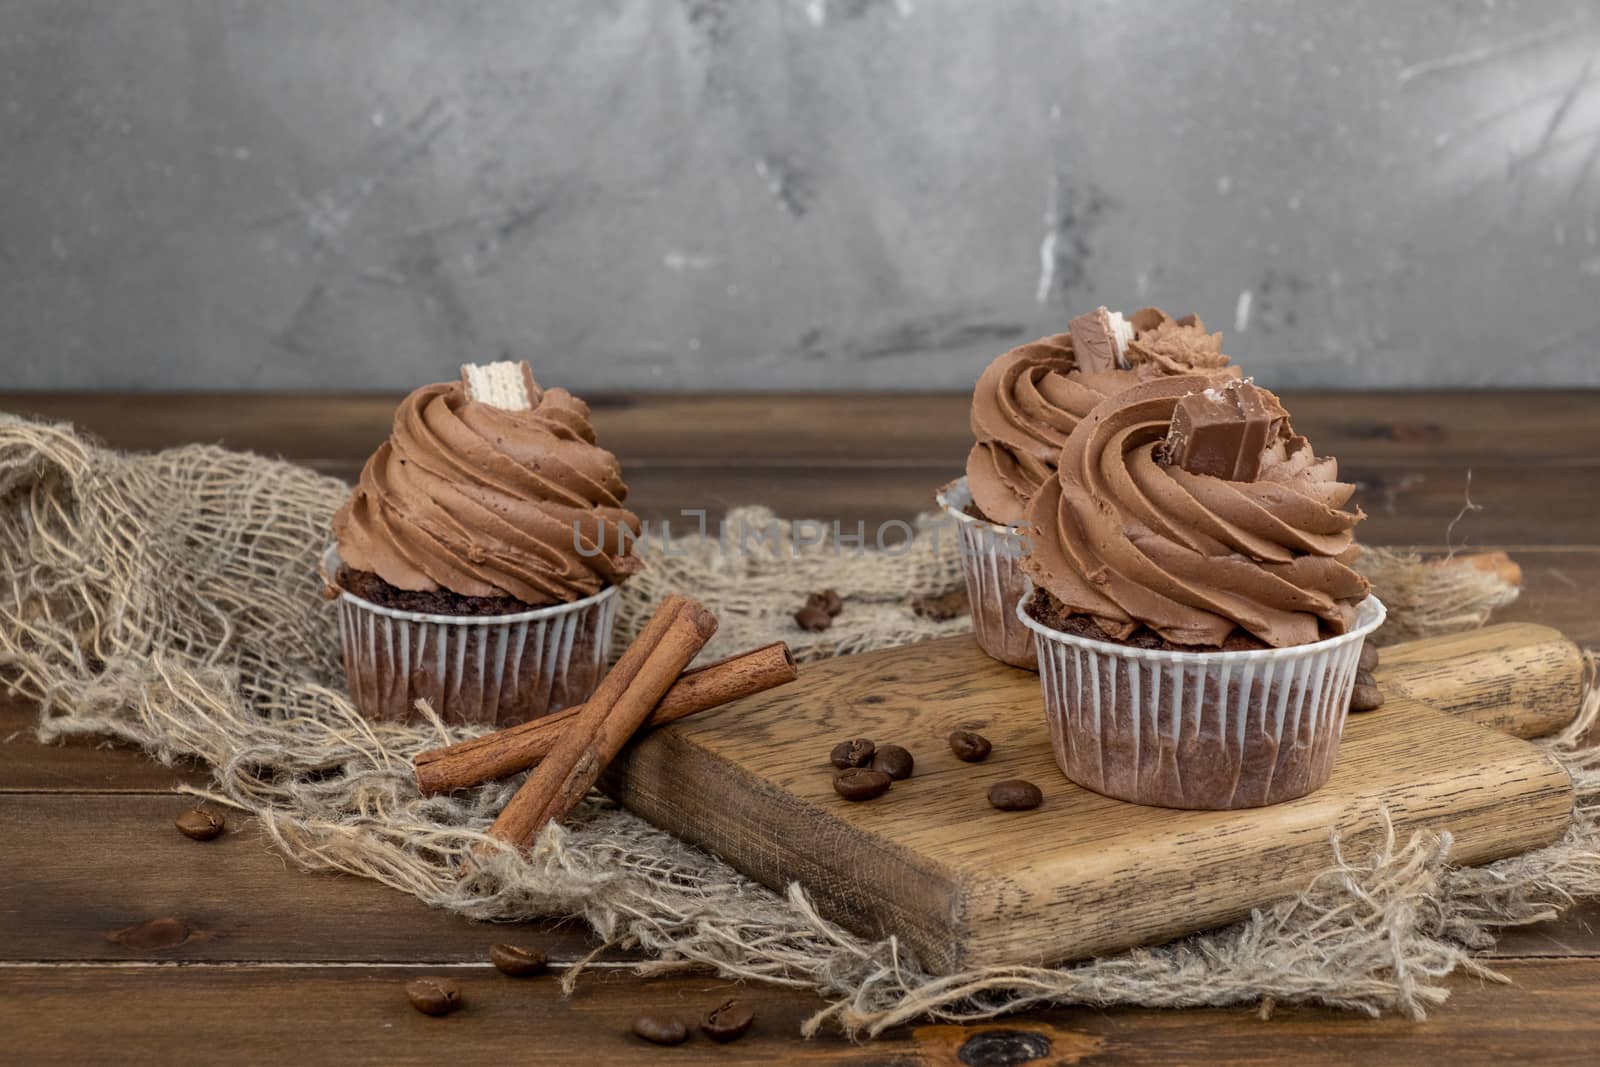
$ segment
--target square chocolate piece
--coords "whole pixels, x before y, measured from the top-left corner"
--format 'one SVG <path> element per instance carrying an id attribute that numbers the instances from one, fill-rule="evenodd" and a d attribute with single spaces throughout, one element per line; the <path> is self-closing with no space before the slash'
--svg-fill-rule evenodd
<path id="1" fill-rule="evenodd" d="M 1275 440 L 1287 416 L 1274 395 L 1246 380 L 1232 380 L 1182 397 L 1176 405 L 1165 447 L 1166 461 L 1189 472 L 1243 482 L 1253 481 L 1259 476 L 1266 448 Z"/>

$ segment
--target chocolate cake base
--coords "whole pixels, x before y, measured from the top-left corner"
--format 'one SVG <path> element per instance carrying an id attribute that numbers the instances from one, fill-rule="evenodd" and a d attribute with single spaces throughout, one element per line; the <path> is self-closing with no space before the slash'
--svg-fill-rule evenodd
<path id="1" fill-rule="evenodd" d="M 1272 647 L 1246 631 L 1235 629 L 1220 646 L 1192 646 L 1175 644 L 1148 627 L 1140 626 L 1125 638 L 1116 638 L 1108 635 L 1091 617 L 1074 613 L 1046 590 L 1036 589 L 1025 610 L 1036 621 L 1052 629 L 1078 637 L 1136 648 L 1199 653 L 1261 649 Z"/>
<path id="2" fill-rule="evenodd" d="M 553 602 L 538 604 L 528 603 L 513 597 L 469 597 L 448 590 L 418 591 L 402 589 L 389 583 L 376 574 L 343 566 L 338 572 L 336 584 L 353 595 L 376 605 L 394 610 L 431 614 L 470 617 L 516 614 L 551 606 Z"/>

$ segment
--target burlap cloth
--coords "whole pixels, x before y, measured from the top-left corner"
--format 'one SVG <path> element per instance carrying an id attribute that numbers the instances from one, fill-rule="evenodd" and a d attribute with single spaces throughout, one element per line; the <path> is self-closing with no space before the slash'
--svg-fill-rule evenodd
<path id="1" fill-rule="evenodd" d="M 1351 856 L 1330 840 L 1329 868 L 1302 893 L 1230 927 L 1163 946 L 1057 968 L 1011 967 L 931 978 L 893 941 L 867 942 L 820 919 L 798 885 L 779 895 L 595 796 L 524 855 L 504 849 L 465 879 L 456 870 L 517 784 L 515 779 L 444 799 L 418 797 L 409 758 L 460 735 L 441 726 L 371 725 L 355 715 L 344 691 L 334 613 L 319 594 L 316 561 L 345 485 L 293 465 L 204 446 L 130 456 L 98 448 L 70 429 L 0 416 L 0 666 L 19 691 L 40 702 L 39 739 L 95 734 L 136 744 L 162 762 L 196 757 L 214 769 L 210 799 L 251 813 L 284 853 L 306 868 L 356 873 L 474 919 L 508 922 L 547 916 L 582 916 L 603 943 L 646 950 L 645 974 L 696 965 L 733 977 L 814 990 L 826 1001 L 805 1029 L 830 1023 L 864 1036 L 921 1016 L 971 1021 L 1039 1003 L 1173 1006 L 1310 1002 L 1373 1013 L 1394 1009 L 1418 1017 L 1447 996 L 1440 979 L 1458 968 L 1493 977 L 1478 956 L 1500 927 L 1543 920 L 1579 897 L 1600 895 L 1600 750 L 1578 744 L 1600 711 L 1592 686 L 1577 724 L 1545 746 L 1571 770 L 1579 788 L 1578 821 L 1560 844 L 1479 869 L 1451 867 L 1449 836 L 1420 835 Z M 768 546 L 753 554 L 721 553 L 713 539 L 679 537 L 668 554 L 657 540 L 645 575 L 625 587 L 621 626 L 629 634 L 661 595 L 677 589 L 706 601 L 723 620 L 711 656 L 783 637 L 806 659 L 962 631 L 967 620 L 928 621 L 909 610 L 913 597 L 949 590 L 961 581 L 952 537 L 896 555 Z M 1367 562 L 1392 613 L 1391 629 L 1413 635 L 1480 623 L 1508 590 L 1491 576 L 1440 571 L 1388 553 L 1368 553 Z M 830 585 L 848 602 L 833 630 L 803 635 L 788 618 L 805 592 Z M 771 514 L 746 508 L 728 519 L 762 525 Z M 566 971 L 568 989 L 583 967 Z"/>

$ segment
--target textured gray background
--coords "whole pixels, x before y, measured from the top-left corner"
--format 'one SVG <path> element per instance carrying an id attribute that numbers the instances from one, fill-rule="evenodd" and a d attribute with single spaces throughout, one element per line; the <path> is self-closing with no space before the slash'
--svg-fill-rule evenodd
<path id="1" fill-rule="evenodd" d="M 987 358 L 1096 304 L 1197 309 L 1262 381 L 1280 385 L 1600 384 L 1600 15 L 1594 0 L 1122 0 L 1118 3 L 949 0 L 255 0 L 3 0 L 0 4 L 0 365 L 7 387 L 409 388 L 473 357 L 528 356 L 545 382 L 592 388 L 967 388 Z"/>

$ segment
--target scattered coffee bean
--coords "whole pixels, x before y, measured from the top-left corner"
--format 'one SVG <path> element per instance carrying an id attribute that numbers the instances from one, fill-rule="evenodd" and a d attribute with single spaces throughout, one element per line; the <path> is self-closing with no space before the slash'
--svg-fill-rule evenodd
<path id="1" fill-rule="evenodd" d="M 981 762 L 991 754 L 992 746 L 988 739 L 975 731 L 958 729 L 949 735 L 948 741 L 952 751 L 958 759 L 967 762 Z"/>
<path id="2" fill-rule="evenodd" d="M 680 1044 L 688 1038 L 688 1029 L 681 1020 L 673 1017 L 645 1014 L 636 1017 L 632 1024 L 632 1031 L 637 1037 L 654 1044 L 667 1046 Z"/>
<path id="3" fill-rule="evenodd" d="M 421 977 L 408 982 L 405 988 L 408 1000 L 417 1011 L 430 1016 L 442 1016 L 457 1010 L 463 1003 L 459 984 L 455 979 L 438 977 Z"/>
<path id="4" fill-rule="evenodd" d="M 921 596 L 912 601 L 911 609 L 917 616 L 935 621 L 946 621 L 967 613 L 969 609 L 967 594 L 964 588 L 958 588 L 943 594 Z"/>
<path id="5" fill-rule="evenodd" d="M 874 743 L 867 739 L 855 739 L 838 743 L 831 751 L 830 760 L 834 767 L 841 769 L 857 767 L 865 767 L 871 764 L 875 751 Z"/>
<path id="6" fill-rule="evenodd" d="M 489 948 L 489 957 L 494 966 L 505 975 L 516 977 L 524 977 L 542 972 L 547 965 L 548 957 L 544 952 L 503 943 L 496 943 Z"/>
<path id="7" fill-rule="evenodd" d="M 829 629 L 832 624 L 832 617 L 820 603 L 808 603 L 794 614 L 794 620 L 801 629 L 811 632 L 820 632 Z"/>
<path id="8" fill-rule="evenodd" d="M 225 822 L 222 816 L 207 810 L 196 808 L 184 812 L 175 821 L 175 826 L 183 835 L 197 841 L 207 841 L 218 837 L 225 830 Z"/>
<path id="9" fill-rule="evenodd" d="M 1384 704 L 1384 695 L 1370 672 L 1358 671 L 1352 692 L 1349 710 L 1358 713 L 1376 710 Z"/>
<path id="10" fill-rule="evenodd" d="M 903 780 L 912 776 L 915 761 L 913 755 L 906 749 L 898 745 L 888 744 L 877 747 L 871 763 L 871 769 L 885 773 L 893 780 Z"/>
<path id="11" fill-rule="evenodd" d="M 852 767 L 837 772 L 833 780 L 834 791 L 847 801 L 856 802 L 875 799 L 888 791 L 892 783 L 890 776 L 882 771 L 865 768 Z"/>
<path id="12" fill-rule="evenodd" d="M 1038 807 L 1042 804 L 1043 796 L 1040 788 L 1030 782 L 1018 779 L 1002 781 L 991 786 L 988 792 L 988 799 L 992 806 L 1002 811 L 1013 811 L 1030 810 Z"/>
<path id="13" fill-rule="evenodd" d="M 828 588 L 815 595 L 819 597 L 823 606 L 830 616 L 837 616 L 842 611 L 843 603 L 842 597 L 833 589 Z"/>
<path id="14" fill-rule="evenodd" d="M 1358 664 L 1359 671 L 1370 672 L 1379 667 L 1380 657 L 1378 647 L 1368 638 L 1363 644 L 1359 657 Z"/>
<path id="15" fill-rule="evenodd" d="M 708 1013 L 701 1023 L 701 1030 L 714 1041 L 721 1043 L 731 1042 L 743 1037 L 753 1024 L 754 1014 L 752 1009 L 736 1000 L 730 999 Z"/>

